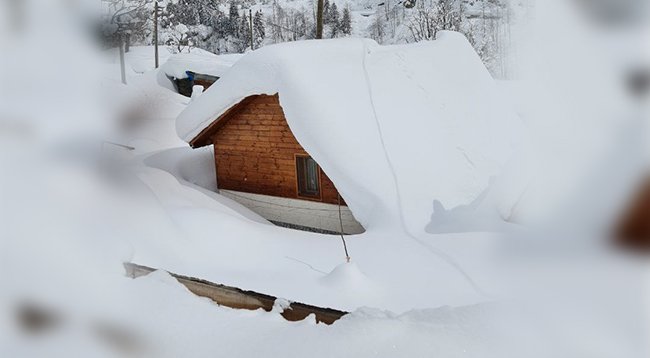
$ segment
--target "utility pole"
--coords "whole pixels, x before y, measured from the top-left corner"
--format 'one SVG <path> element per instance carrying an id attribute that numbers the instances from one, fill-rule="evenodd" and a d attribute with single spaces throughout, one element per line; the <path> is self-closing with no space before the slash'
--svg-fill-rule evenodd
<path id="1" fill-rule="evenodd" d="M 155 4 L 154 5 L 154 26 L 153 39 L 155 51 L 155 68 L 157 69 L 159 66 L 159 59 L 158 38 L 158 17 L 159 11 L 158 0 L 154 0 Z"/>
<path id="2" fill-rule="evenodd" d="M 124 39 L 120 38 L 119 47 L 120 64 L 121 68 L 121 79 L 122 83 L 126 85 L 127 83 L 126 77 L 125 62 Z"/>
<path id="3" fill-rule="evenodd" d="M 322 39 L 323 31 L 323 20 L 324 4 L 324 0 L 318 0 L 317 4 L 316 35 L 316 39 Z"/>
<path id="4" fill-rule="evenodd" d="M 125 53 L 126 53 L 130 52 L 131 40 L 131 36 L 130 31 L 125 34 Z"/>
<path id="5" fill-rule="evenodd" d="M 254 50 L 254 39 L 253 24 L 252 9 L 249 9 L 249 14 L 250 32 L 250 42 L 251 50 Z"/>

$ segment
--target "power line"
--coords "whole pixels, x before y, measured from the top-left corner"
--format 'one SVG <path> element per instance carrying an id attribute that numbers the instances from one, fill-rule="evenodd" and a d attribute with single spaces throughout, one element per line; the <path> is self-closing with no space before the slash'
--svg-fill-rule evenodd
<path id="1" fill-rule="evenodd" d="M 276 24 L 262 18 L 262 21 L 266 24 L 268 25 L 277 27 L 294 33 L 302 36 L 306 36 L 306 34 L 305 32 L 301 32 L 285 27 L 281 25 Z"/>

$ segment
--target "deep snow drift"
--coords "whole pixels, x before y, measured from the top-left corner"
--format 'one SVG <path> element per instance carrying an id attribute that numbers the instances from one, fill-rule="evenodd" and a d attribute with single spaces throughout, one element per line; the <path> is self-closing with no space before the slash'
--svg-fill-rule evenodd
<path id="1" fill-rule="evenodd" d="M 212 185 L 204 161 L 211 159 L 208 151 L 193 151 L 174 135 L 173 117 L 186 104 L 157 81 L 161 72 L 131 73 L 143 81 L 116 88 L 137 91 L 135 119 L 148 118 L 133 131 L 114 132 L 105 107 L 95 108 L 91 59 L 75 45 L 78 38 L 53 25 L 53 18 L 73 27 L 71 6 L 60 9 L 53 2 L 31 1 L 31 9 L 40 13 L 28 23 L 44 25 L 30 38 L 13 37 L 2 57 L 3 71 L 0 145 L 0 351 L 1 357 L 90 357 L 153 356 L 157 357 L 272 356 L 410 357 L 419 356 L 464 357 L 647 357 L 647 262 L 630 265 L 631 259 L 576 243 L 573 237 L 539 234 L 533 246 L 528 236 L 463 232 L 413 237 L 378 226 L 364 235 L 348 238 L 354 264 L 345 264 L 339 238 L 278 228 L 200 188 Z M 316 325 L 309 319 L 295 323 L 284 322 L 277 314 L 226 309 L 194 296 L 163 272 L 134 280 L 124 276 L 123 261 L 133 261 L 296 300 L 355 311 L 332 326 Z M 54 323 L 37 332 L 26 330 L 20 318 L 21 306 L 33 306 L 55 315 Z M 540 150 L 553 149 L 548 156 L 570 153 L 580 159 L 573 146 L 554 146 L 559 137 L 572 145 L 577 133 L 549 130 L 547 139 L 536 143 Z M 136 152 L 100 149 L 99 141 L 119 134 L 118 142 L 137 144 Z M 567 122 L 583 137 L 594 124 L 593 117 L 580 117 L 585 122 Z M 575 172 L 563 171 L 550 159 L 547 166 L 555 175 L 573 177 Z M 531 96 L 537 106 L 550 106 L 555 102 Z M 552 198 L 562 195 L 543 186 L 541 193 Z M 105 97 L 106 105 L 122 107 L 117 98 Z M 541 126 L 550 122 L 533 115 L 527 119 Z M 549 245 L 549 239 L 561 239 L 570 245 Z M 386 140 L 389 155 L 399 155 L 395 150 Z M 446 217 L 456 217 L 456 211 L 444 211 Z"/>
<path id="2" fill-rule="evenodd" d="M 469 205 L 490 188 L 490 178 L 499 175 L 513 155 L 517 142 L 523 138 L 522 128 L 518 118 L 502 98 L 487 70 L 466 39 L 458 33 L 442 32 L 436 41 L 408 45 L 380 46 L 371 40 L 347 39 L 296 42 L 264 47 L 245 56 L 217 83 L 187 108 L 178 118 L 177 130 L 180 137 L 188 142 L 221 114 L 247 96 L 258 94 L 278 94 L 288 122 L 297 139 L 332 179 L 356 217 L 367 230 L 406 230 L 416 235 L 423 233 L 432 216 L 434 203 L 448 210 Z M 502 219 L 494 206 L 490 210 L 495 221 L 507 219 L 513 203 L 502 197 L 492 204 L 500 206 Z"/>

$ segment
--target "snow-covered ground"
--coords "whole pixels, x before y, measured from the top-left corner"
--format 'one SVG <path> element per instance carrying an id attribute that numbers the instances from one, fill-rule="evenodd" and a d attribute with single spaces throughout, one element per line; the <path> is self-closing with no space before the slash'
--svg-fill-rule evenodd
<path id="1" fill-rule="evenodd" d="M 171 217 L 181 236 L 192 238 L 195 244 L 188 247 L 183 241 L 131 242 L 134 247 L 131 261 L 180 273 L 313 304 L 350 310 L 363 306 L 368 306 L 402 312 L 415 308 L 473 304 L 490 299 L 485 292 L 495 290 L 492 279 L 483 280 L 482 275 L 489 276 L 479 262 L 493 260 L 492 235 L 480 232 L 448 235 L 423 235 L 422 230 L 429 218 L 424 221 L 415 236 L 402 230 L 397 216 L 363 214 L 381 225 L 366 225 L 367 233 L 347 238 L 354 264 L 346 265 L 339 237 L 295 231 L 270 225 L 237 204 L 213 192 L 201 189 L 215 190 L 212 150 L 194 150 L 173 140 L 173 130 L 167 122 L 183 107 L 180 103 L 170 107 L 176 97 L 156 84 L 157 77 L 153 71 L 133 81 L 127 88 L 136 88 L 142 95 L 147 108 L 157 109 L 152 112 L 146 111 L 125 134 L 122 142 L 136 147 L 136 162 L 145 164 L 136 166 L 132 172 Z M 250 83 L 235 74 L 221 81 L 218 88 L 200 98 L 201 103 L 193 104 L 192 108 L 229 99 L 219 95 L 223 91 L 229 96 L 237 96 L 236 83 Z M 410 258 L 395 265 L 387 264 L 395 260 L 395 255 Z M 260 74 L 243 67 L 240 72 L 250 74 L 253 78 Z M 482 242 L 472 248 L 466 247 L 469 241 Z M 158 246 L 154 256 L 149 249 L 151 244 Z M 472 58 L 472 64 L 480 66 L 479 58 Z M 392 206 L 391 198 L 379 206 Z M 354 136 L 352 128 L 341 126 Z M 430 203 L 425 203 L 426 211 L 431 210 Z M 333 79 L 347 76 L 343 72 Z M 388 185 L 378 181 L 379 188 Z M 296 69 L 297 63 L 286 67 Z M 297 54 L 289 57 L 300 60 Z M 350 110 L 350 105 L 340 107 Z M 392 221 L 396 226 L 388 225 Z"/>
<path id="2" fill-rule="evenodd" d="M 647 263 L 610 252 L 590 241 L 575 240 L 558 226 L 541 231 L 523 227 L 511 231 L 408 235 L 404 230 L 368 230 L 366 234 L 347 238 L 353 263 L 346 264 L 339 238 L 276 227 L 234 202 L 215 193 L 211 150 L 192 150 L 176 135 L 175 118 L 190 102 L 166 85 L 167 77 L 153 69 L 152 51 L 135 49 L 132 58 L 145 64 L 145 72 L 131 71 L 126 86 L 119 84 L 119 71 L 107 76 L 82 47 L 70 52 L 73 36 L 65 46 L 53 40 L 68 33 L 55 27 L 41 30 L 2 58 L 3 80 L 0 148 L 0 357 L 109 357 L 113 356 L 206 357 L 219 355 L 304 357 L 357 356 L 403 357 L 426 356 L 459 357 L 646 357 L 649 328 L 647 312 Z M 274 312 L 231 310 L 191 294 L 163 271 L 135 280 L 123 276 L 125 260 L 311 304 L 350 310 L 351 314 L 331 326 L 316 325 L 311 318 L 290 324 Z M 546 127 L 535 111 L 548 97 L 529 96 L 516 107 L 528 128 L 541 128 L 533 141 L 546 155 L 533 193 L 547 193 L 544 207 L 564 208 L 543 178 L 561 178 L 563 171 L 549 158 L 559 153 L 582 158 L 570 145 L 553 146 L 575 133 Z M 52 323 L 37 331 L 24 330 L 19 315 L 29 305 L 53 315 Z M 38 70 L 39 86 L 13 86 L 24 67 Z M 592 131 L 577 121 L 558 128 L 582 127 L 581 135 L 600 134 L 611 126 L 599 126 Z M 48 18 L 69 19 L 70 13 L 44 7 Z M 108 145 L 101 148 L 102 139 L 136 147 L 132 152 Z M 47 49 L 50 61 L 45 63 L 35 54 Z M 573 217 L 565 210 L 556 210 L 563 219 Z M 101 92 L 89 84 L 102 81 Z M 535 223 L 532 213 L 522 221 Z"/>

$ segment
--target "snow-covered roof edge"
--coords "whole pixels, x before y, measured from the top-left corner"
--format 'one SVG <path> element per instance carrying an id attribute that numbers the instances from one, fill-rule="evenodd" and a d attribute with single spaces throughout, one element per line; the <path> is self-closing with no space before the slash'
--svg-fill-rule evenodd
<path id="1" fill-rule="evenodd" d="M 278 82 L 280 74 L 277 70 L 281 61 L 282 48 L 303 45 L 298 43 L 284 43 L 267 46 L 246 54 L 232 66 L 231 70 L 235 70 L 232 76 L 226 74 L 207 91 L 220 94 L 216 95 L 205 95 L 191 105 L 178 116 L 176 127 L 179 137 L 188 143 L 195 138 L 214 121 L 247 97 L 255 95 L 273 95 L 277 94 L 282 97 Z M 318 40 L 300 41 L 312 43 L 342 41 L 358 44 L 360 48 L 366 44 L 370 46 L 379 46 L 375 41 L 368 39 L 341 39 L 337 40 Z M 241 68 L 246 68 L 250 76 L 242 76 L 242 71 L 236 71 Z"/>

